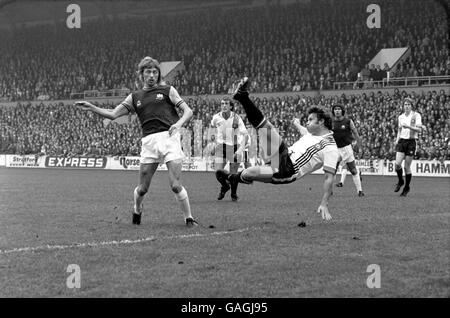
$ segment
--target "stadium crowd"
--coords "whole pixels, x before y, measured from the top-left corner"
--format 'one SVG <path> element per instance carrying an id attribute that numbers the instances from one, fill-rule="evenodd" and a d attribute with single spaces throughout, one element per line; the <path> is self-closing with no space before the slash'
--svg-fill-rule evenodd
<path id="1" fill-rule="evenodd" d="M 136 117 L 128 117 L 121 123 L 111 122 L 89 112 L 83 112 L 71 104 L 55 103 L 30 105 L 26 103 L 19 103 L 14 107 L 0 107 L 0 152 L 14 154 L 38 154 L 70 156 L 81 155 L 91 156 L 100 155 L 139 155 L 141 131 Z M 276 126 L 289 145 L 298 139 L 299 135 L 291 123 L 293 117 L 298 117 L 305 124 L 305 109 L 312 105 L 321 105 L 329 109 L 333 103 L 341 103 L 345 106 L 348 116 L 353 119 L 363 142 L 355 153 L 358 159 L 380 158 L 393 160 L 395 156 L 394 144 L 397 132 L 397 119 L 401 111 L 401 101 L 408 94 L 396 90 L 393 94 L 378 92 L 379 93 L 345 95 L 328 97 L 322 95 L 314 98 L 301 95 L 264 98 L 255 97 L 254 101 Z M 412 93 L 426 129 L 419 137 L 416 159 L 443 160 L 450 160 L 449 144 L 450 140 L 450 96 L 442 90 L 419 94 Z M 192 156 L 203 151 L 203 157 L 211 156 L 211 141 L 208 132 L 208 126 L 213 115 L 220 110 L 220 98 L 197 97 L 186 100 L 195 113 L 187 128 L 190 134 L 184 134 L 183 148 L 187 156 Z M 201 128 L 203 132 L 195 134 L 193 130 Z M 237 106 L 237 113 L 243 113 L 242 108 Z M 112 108 L 116 105 L 104 105 L 99 106 Z"/>
<path id="2" fill-rule="evenodd" d="M 251 88 L 253 92 L 301 91 L 333 88 L 333 82 L 356 81 L 360 72 L 363 80 L 378 81 L 387 76 L 390 65 L 366 65 L 381 48 L 410 46 L 411 54 L 391 76 L 409 76 L 450 75 L 446 12 L 436 0 L 376 1 L 382 9 L 382 29 L 371 29 L 365 24 L 369 15 L 365 9 L 370 2 L 357 0 L 320 0 L 285 5 L 267 5 L 236 10 L 207 9 L 169 15 L 157 14 L 150 19 L 130 18 L 104 18 L 86 23 L 78 30 L 48 25 L 0 32 L 0 100 L 8 101 L 68 99 L 70 94 L 87 90 L 134 89 L 136 64 L 142 57 L 149 54 L 161 61 L 183 61 L 185 67 L 172 82 L 182 95 L 223 94 L 241 74 L 250 74 L 254 80 Z"/>

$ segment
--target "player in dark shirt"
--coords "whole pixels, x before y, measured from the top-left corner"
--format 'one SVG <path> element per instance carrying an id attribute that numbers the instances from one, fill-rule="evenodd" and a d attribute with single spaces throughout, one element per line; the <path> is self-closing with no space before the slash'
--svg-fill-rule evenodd
<path id="1" fill-rule="evenodd" d="M 112 120 L 130 113 L 136 113 L 141 124 L 143 133 L 140 163 L 140 182 L 134 191 L 134 208 L 132 220 L 133 224 L 141 224 L 142 202 L 149 188 L 151 180 L 160 163 L 164 162 L 168 168 L 170 187 L 179 203 L 184 215 L 186 226 L 192 226 L 197 225 L 191 214 L 188 195 L 180 180 L 181 174 L 182 161 L 184 154 L 182 150 L 179 129 L 192 118 L 192 111 L 173 86 L 162 84 L 160 65 L 158 61 L 148 56 L 141 60 L 138 66 L 138 77 L 143 84 L 143 88 L 131 94 L 121 103 L 112 110 L 99 108 L 88 102 L 84 101 L 76 102 L 77 106 L 84 110 L 92 111 L 102 116 Z M 180 108 L 184 114 L 180 119 L 175 108 Z"/>
<path id="2" fill-rule="evenodd" d="M 341 165 L 342 163 L 341 181 L 336 186 L 341 188 L 344 184 L 347 171 L 346 167 L 350 170 L 357 190 L 358 196 L 362 197 L 365 194 L 362 190 L 361 179 L 360 174 L 356 165 L 352 147 L 352 143 L 355 139 L 357 143 L 360 143 L 360 138 L 357 130 L 352 120 L 344 116 L 345 114 L 345 110 L 343 106 L 339 104 L 337 104 L 332 107 L 333 121 L 333 127 L 334 137 L 339 151 L 342 158 Z"/>

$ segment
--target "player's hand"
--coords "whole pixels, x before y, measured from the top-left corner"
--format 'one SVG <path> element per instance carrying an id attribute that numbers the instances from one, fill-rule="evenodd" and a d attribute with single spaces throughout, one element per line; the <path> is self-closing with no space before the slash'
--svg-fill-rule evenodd
<path id="1" fill-rule="evenodd" d="M 169 130 L 169 136 L 171 136 L 178 131 L 181 127 L 181 125 L 180 125 L 176 123 L 170 127 Z"/>
<path id="2" fill-rule="evenodd" d="M 328 207 L 324 205 L 320 205 L 317 211 L 317 212 L 321 214 L 322 218 L 327 221 L 332 219 L 332 218 L 328 210 Z"/>
<path id="3" fill-rule="evenodd" d="M 86 101 L 77 101 L 79 102 L 75 102 L 75 106 L 76 106 L 82 109 L 83 110 L 88 110 L 93 109 L 91 108 L 95 106 L 94 105 Z"/>
<path id="4" fill-rule="evenodd" d="M 294 125 L 300 125 L 300 120 L 298 118 L 294 118 L 292 122 Z"/>

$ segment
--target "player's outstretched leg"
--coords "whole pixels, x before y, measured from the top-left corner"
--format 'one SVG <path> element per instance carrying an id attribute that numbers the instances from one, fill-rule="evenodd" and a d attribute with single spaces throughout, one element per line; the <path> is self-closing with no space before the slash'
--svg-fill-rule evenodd
<path id="1" fill-rule="evenodd" d="M 255 104 L 250 100 L 248 91 L 249 81 L 248 77 L 244 77 L 237 85 L 233 95 L 233 99 L 239 101 L 243 107 L 246 113 L 248 120 L 253 127 L 257 129 L 263 125 L 265 118 L 261 111 L 257 108 Z"/>
<path id="2" fill-rule="evenodd" d="M 274 183 L 273 178 L 274 175 L 273 170 L 270 166 L 254 166 L 245 169 L 235 174 L 228 174 L 228 179 L 230 183 L 231 187 L 236 186 L 240 183 L 248 184 L 252 184 L 254 181 L 266 183 Z"/>
<path id="3" fill-rule="evenodd" d="M 263 157 L 271 161 L 271 166 L 260 166 L 250 167 L 245 169 L 239 173 L 229 175 L 228 179 L 232 188 L 240 183 L 250 184 L 254 181 L 269 183 L 278 183 L 274 178 L 274 168 L 279 168 L 280 160 L 280 150 L 284 144 L 281 137 L 274 126 L 266 119 L 262 113 L 252 101 L 249 97 L 248 89 L 249 81 L 248 77 L 244 77 L 237 85 L 234 92 L 233 98 L 240 102 L 245 111 L 248 120 L 253 127 L 257 129 L 259 136 L 260 147 L 263 153 Z M 284 179 L 281 183 L 287 183 Z"/>

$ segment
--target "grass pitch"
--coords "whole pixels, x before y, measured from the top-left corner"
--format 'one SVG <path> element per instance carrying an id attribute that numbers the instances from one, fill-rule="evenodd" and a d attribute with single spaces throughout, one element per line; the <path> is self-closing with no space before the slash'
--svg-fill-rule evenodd
<path id="1" fill-rule="evenodd" d="M 182 214 L 169 187 L 167 172 L 157 172 L 144 203 L 144 213 L 141 226 L 131 225 L 132 192 L 138 181 L 138 172 L 41 169 L 5 169 L 0 170 L 0 297 L 254 297 L 450 297 L 450 245 L 449 178 L 413 178 L 411 191 L 405 199 L 392 191 L 396 178 L 365 176 L 362 182 L 366 197 L 358 198 L 350 175 L 344 188 L 335 188 L 330 203 L 331 222 L 324 222 L 316 212 L 322 193 L 322 175 L 309 176 L 292 184 L 280 186 L 260 184 L 238 186 L 239 202 L 232 202 L 228 194 L 223 201 L 215 200 L 219 189 L 213 173 L 183 172 L 183 182 L 189 194 L 193 214 L 202 226 L 189 229 L 184 226 Z M 69 264 L 78 264 L 81 275 L 81 287 L 72 289 L 66 286 Z M 380 265 L 380 288 L 367 288 L 367 279 L 373 272 L 366 272 L 370 264 Z M 299 226 L 304 220 L 306 227 Z"/>

